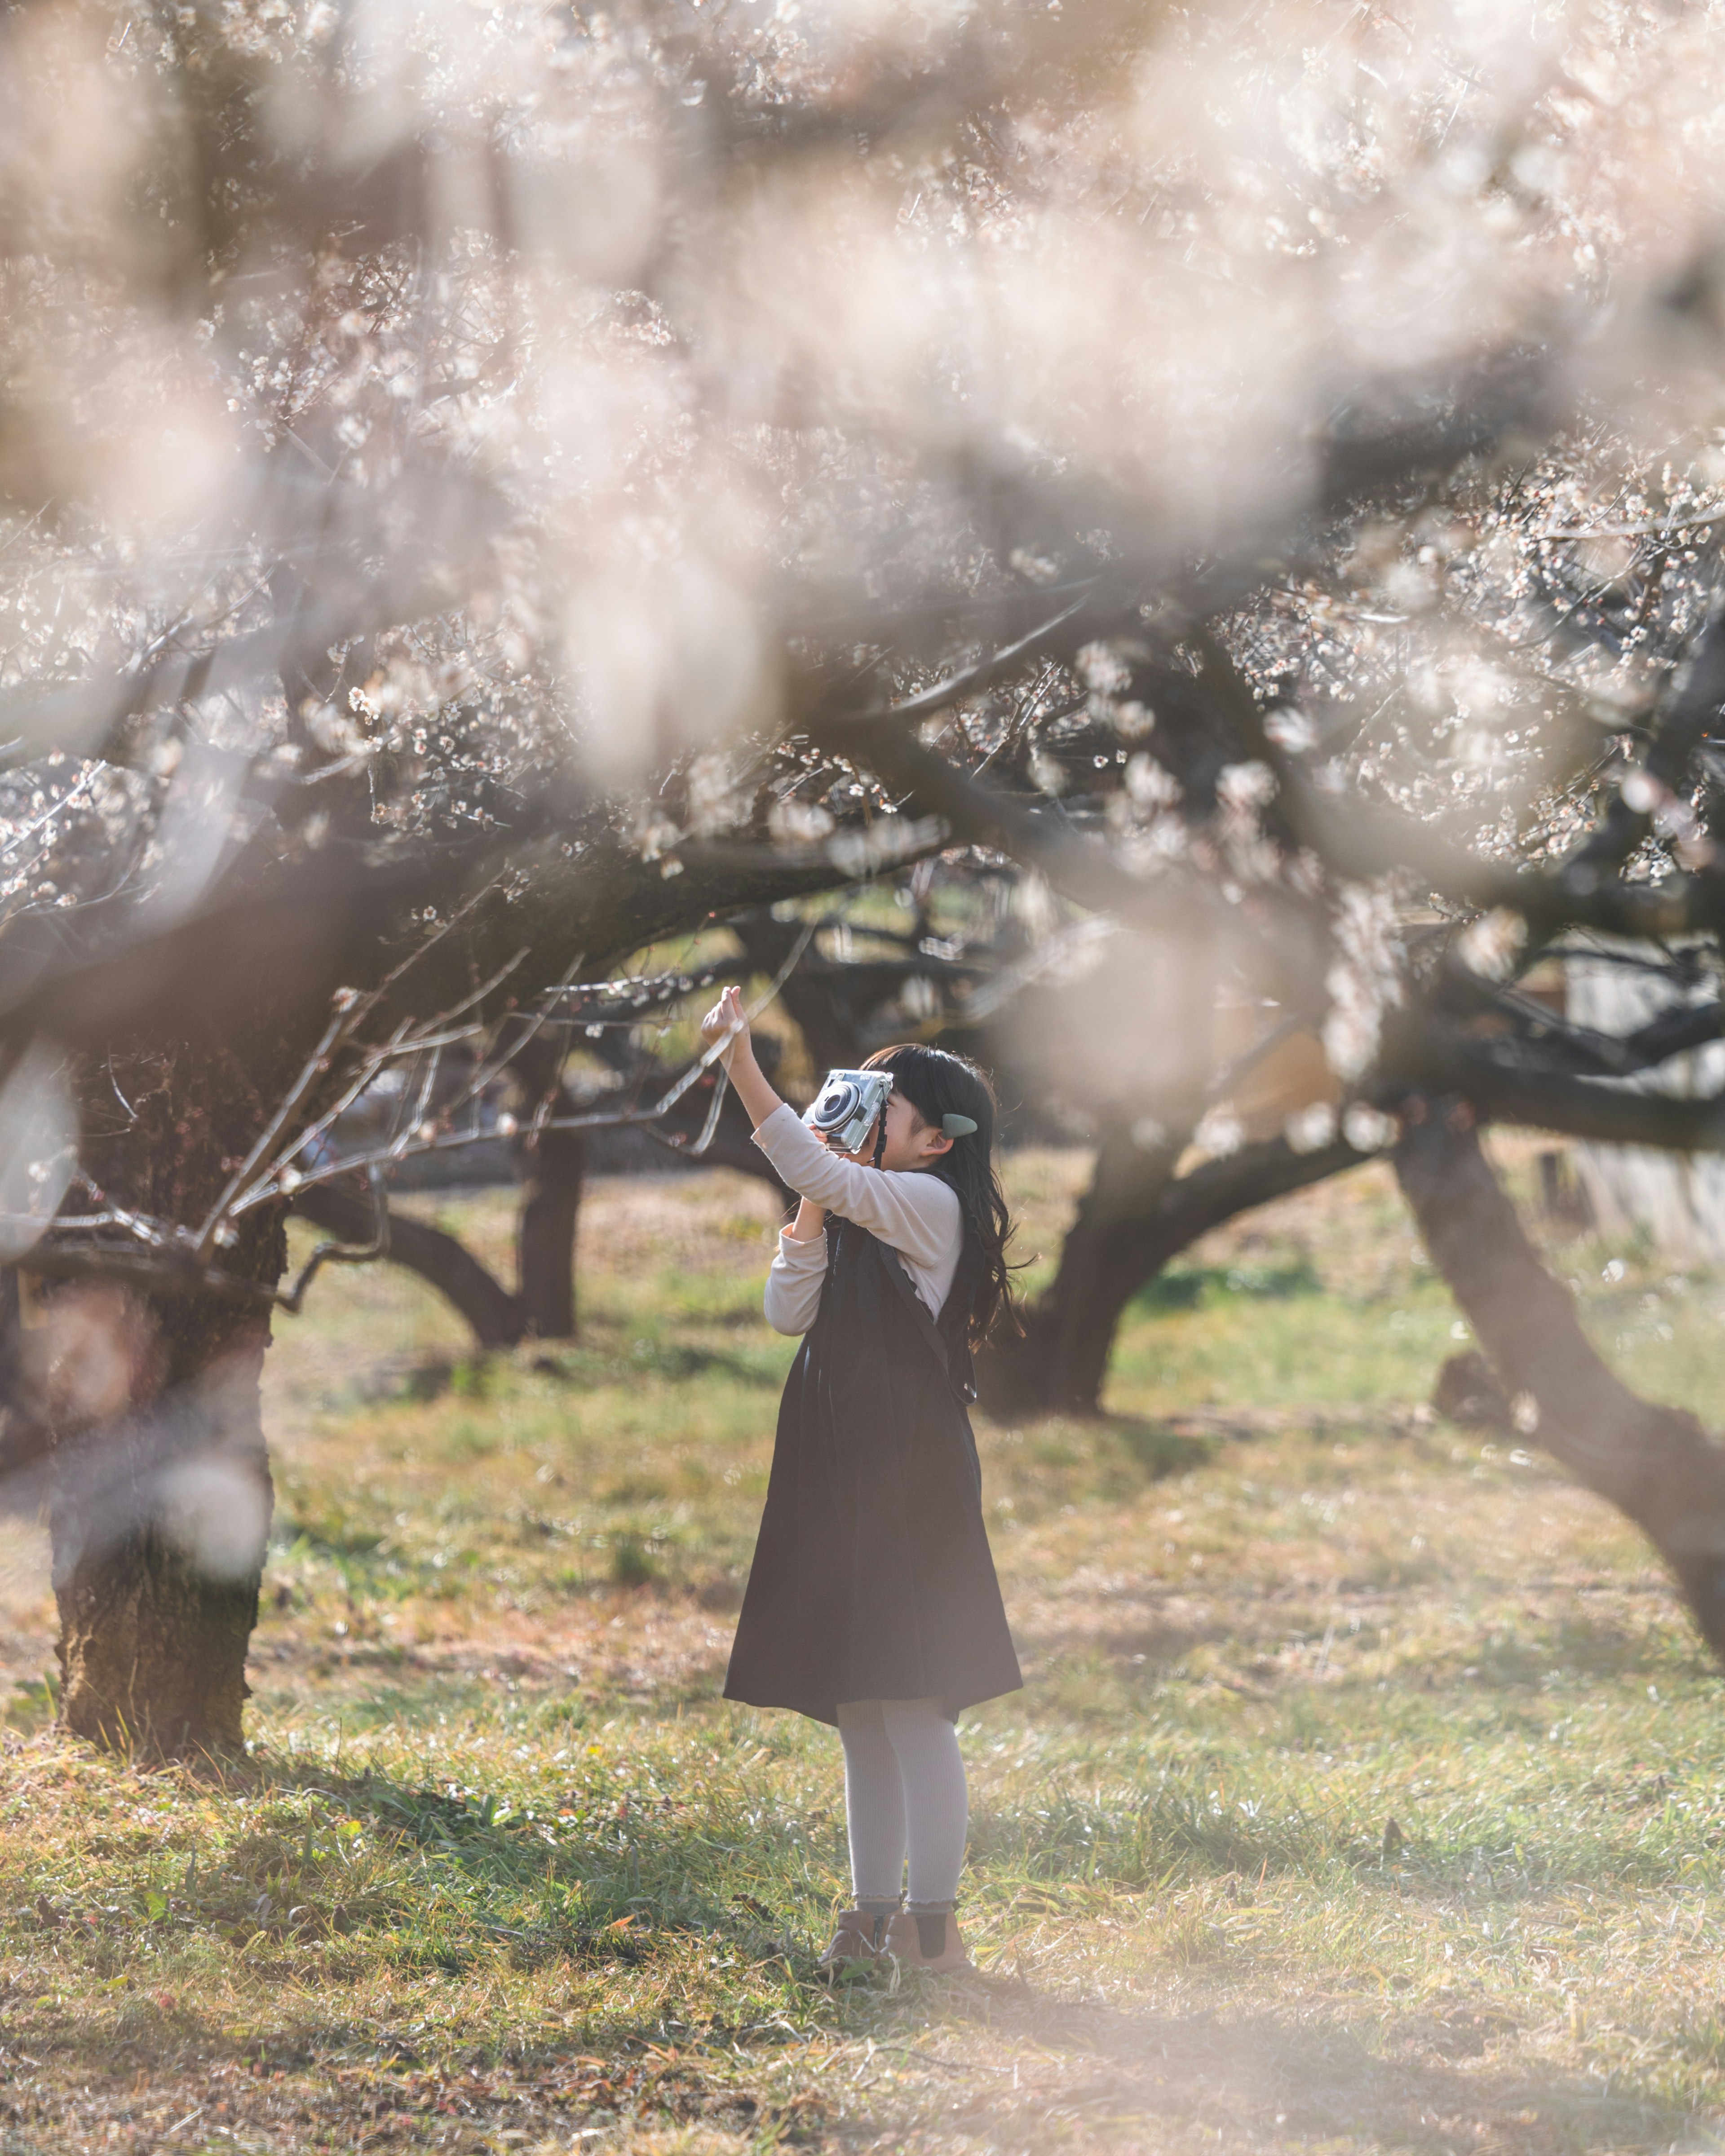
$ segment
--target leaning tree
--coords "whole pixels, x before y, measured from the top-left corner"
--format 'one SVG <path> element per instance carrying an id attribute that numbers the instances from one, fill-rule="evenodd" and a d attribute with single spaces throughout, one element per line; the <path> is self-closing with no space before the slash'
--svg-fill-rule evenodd
<path id="1" fill-rule="evenodd" d="M 326 1265 L 383 1252 L 392 1165 L 461 1138 L 486 1086 L 516 1070 L 536 1145 L 579 1136 L 559 1050 L 652 991 L 618 972 L 644 946 L 944 853 L 1049 895 L 1030 940 L 1113 930 L 1120 948 L 1079 1041 L 1110 1093 L 1098 1173 L 1024 1382 L 1029 1398 L 1094 1389 L 1101 1290 L 1153 1257 L 1158 1209 L 1243 1186 L 1218 1122 L 1237 1083 L 1207 1024 L 1221 988 L 1263 1023 L 1322 1040 L 1340 1120 L 1286 1134 L 1277 1174 L 1320 1173 L 1399 1129 L 1457 1132 L 1467 1112 L 1707 1144 L 1717 1111 L 1616 1082 L 1707 1034 L 1720 878 L 1709 834 L 1714 637 L 1717 58 L 1703 22 L 1317 10 L 969 9 L 428 9 L 411 23 L 360 1 L 115 8 L 36 0 L 0 24 L 4 822 L 0 855 L 0 1219 L 23 1280 L 12 1419 L 48 1491 L 69 1728 L 165 1750 L 236 1743 L 270 1502 L 257 1378 L 270 1325 Z M 1517 970 L 1585 933 L 1686 969 L 1686 1014 L 1626 1045 L 1536 1019 Z M 723 1089 L 695 1065 L 628 1108 L 718 1133 Z M 349 1199 L 339 1236 L 289 1279 L 284 1219 L 329 1186 Z M 334 1141 L 345 1106 L 389 1072 L 394 1118 L 360 1158 Z M 1209 1120 L 1213 1168 L 1173 1173 Z"/>

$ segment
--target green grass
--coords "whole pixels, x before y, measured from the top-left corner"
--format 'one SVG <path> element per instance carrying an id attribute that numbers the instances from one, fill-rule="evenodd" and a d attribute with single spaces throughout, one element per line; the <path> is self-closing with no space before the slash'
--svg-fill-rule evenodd
<path id="1" fill-rule="evenodd" d="M 974 1800 L 964 1917 L 981 1977 L 827 1991 L 810 1972 L 845 1877 L 841 1787 L 832 1733 L 716 1697 L 762 1491 L 778 1386 L 792 1351 L 757 1316 L 770 1224 L 762 1192 L 722 1176 L 598 1187 L 584 1214 L 583 1340 L 475 1363 L 456 1325 L 400 1275 L 354 1275 L 278 1337 L 269 1380 L 280 1494 L 254 1668 L 253 1754 L 221 1770 L 147 1770 L 62 1743 L 42 1684 L 14 1689 L 0 1812 L 1 2148 L 586 2148 L 1565 2150 L 1711 2146 L 1725 2102 L 1725 1736 L 1716 1672 L 1637 1538 L 1527 1451 L 1440 1424 L 1424 1404 L 1458 1319 L 1414 1248 L 1386 1173 L 1376 1169 L 1213 1237 L 1130 1312 L 1102 1419 L 979 1427 L 991 1522 L 1028 1686 L 963 1719 Z M 1554 1250 L 1602 1346 L 1643 1389 L 1708 1412 L 1717 1391 L 1725 1283 L 1581 1243 Z M 13 1668 L 33 1681 L 48 1634 L 28 1542 L 0 1548 L 0 1614 Z M 1029 1249 L 1050 1252 L 1081 1162 L 1041 1154 L 1014 1163 Z M 485 1198 L 436 1208 L 501 1263 L 509 1220 Z"/>

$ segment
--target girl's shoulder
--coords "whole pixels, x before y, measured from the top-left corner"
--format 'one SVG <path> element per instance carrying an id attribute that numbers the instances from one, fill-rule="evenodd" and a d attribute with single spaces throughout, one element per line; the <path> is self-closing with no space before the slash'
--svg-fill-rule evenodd
<path id="1" fill-rule="evenodd" d="M 905 1195 L 926 1216 L 934 1219 L 944 1216 L 957 1223 L 963 1210 L 956 1189 L 943 1178 L 923 1169 L 886 1170 L 896 1188 Z"/>

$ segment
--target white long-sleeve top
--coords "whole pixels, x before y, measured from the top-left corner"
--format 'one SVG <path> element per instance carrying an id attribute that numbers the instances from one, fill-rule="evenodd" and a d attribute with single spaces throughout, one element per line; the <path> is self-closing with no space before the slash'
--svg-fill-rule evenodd
<path id="1" fill-rule="evenodd" d="M 957 1194 L 944 1179 L 925 1171 L 880 1171 L 829 1151 L 814 1137 L 788 1104 L 782 1104 L 755 1130 L 754 1139 L 788 1187 L 830 1212 L 865 1229 L 900 1254 L 917 1293 L 937 1319 L 951 1290 L 963 1244 L 963 1215 Z M 827 1260 L 827 1235 L 799 1241 L 783 1229 L 764 1291 L 764 1314 L 776 1330 L 788 1336 L 807 1333 L 818 1315 Z"/>

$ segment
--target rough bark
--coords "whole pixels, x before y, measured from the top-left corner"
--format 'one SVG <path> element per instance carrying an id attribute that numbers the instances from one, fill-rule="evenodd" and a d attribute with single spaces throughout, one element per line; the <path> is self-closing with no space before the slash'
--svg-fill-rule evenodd
<path id="1" fill-rule="evenodd" d="M 518 1298 L 525 1334 L 542 1338 L 574 1339 L 578 1335 L 574 1256 L 587 1158 L 587 1139 L 581 1131 L 542 1130 L 525 1147 L 526 1172 L 517 1223 Z M 561 1050 L 540 1037 L 527 1044 L 516 1057 L 516 1073 L 528 1098 L 536 1105 L 550 1096 L 555 1116 L 575 1113 L 575 1104 L 560 1081 Z"/>
<path id="2" fill-rule="evenodd" d="M 181 1757 L 239 1747 L 248 1641 L 254 1624 L 273 1498 L 259 1398 L 269 1318 L 232 1301 L 200 1294 L 146 1298 L 110 1282 L 43 1283 L 29 1297 L 24 1354 L 34 1409 L 49 1434 L 49 1505 L 62 1673 L 61 1721 L 70 1732 L 108 1745 Z M 172 1044 L 85 1070 L 86 1159 L 109 1195 L 171 1217 L 196 1219 L 221 1186 L 224 1168 L 295 1051 L 280 1041 L 239 1052 L 224 1045 Z M 222 1258 L 231 1273 L 273 1286 L 285 1264 L 285 1240 L 280 1214 L 260 1209 Z"/>
<path id="3" fill-rule="evenodd" d="M 1178 1132 L 1151 1149 L 1137 1145 L 1126 1130 L 1107 1134 L 1062 1252 L 1055 1280 L 1027 1313 L 1023 1337 L 999 1342 L 979 1360 L 978 1381 L 983 1401 L 996 1414 L 1019 1417 L 1041 1412 L 1096 1413 L 1120 1321 L 1130 1301 L 1169 1262 L 1203 1234 L 1245 1211 L 1358 1164 L 1365 1157 L 1343 1139 L 1319 1150 L 1298 1153 L 1282 1138 L 1249 1146 L 1178 1178 L 1173 1170 L 1187 1139 Z"/>
<path id="4" fill-rule="evenodd" d="M 526 1321 L 521 1297 L 509 1290 L 454 1235 L 392 1210 L 389 1215 L 388 1259 L 417 1273 L 454 1306 L 472 1329 L 476 1346 L 485 1351 L 514 1345 L 522 1336 Z M 371 1240 L 376 1221 L 368 1196 L 333 1183 L 311 1186 L 295 1197 L 294 1212 L 341 1241 L 363 1243 Z"/>
<path id="5" fill-rule="evenodd" d="M 1642 1399 L 1621 1383 L 1587 1340 L 1568 1291 L 1547 1272 L 1479 1145 L 1470 1106 L 1415 1099 L 1404 1108 L 1404 1134 L 1394 1156 L 1399 1178 L 1428 1249 L 1515 1404 L 1516 1427 L 1552 1454 L 1579 1481 L 1620 1509 L 1641 1528 L 1671 1568 L 1710 1647 L 1725 1656 L 1725 1453 L 1692 1414 Z"/>
<path id="6" fill-rule="evenodd" d="M 49 1506 L 65 1727 L 108 1745 L 179 1756 L 239 1747 L 248 1641 L 254 1625 L 274 1494 L 260 1419 L 259 1389 L 269 1325 L 256 1316 L 194 1298 L 154 1308 L 116 1288 L 83 1286 L 62 1293 L 50 1325 L 59 1363 L 72 1353 L 115 1368 L 125 1387 L 118 1413 L 57 1443 Z"/>

